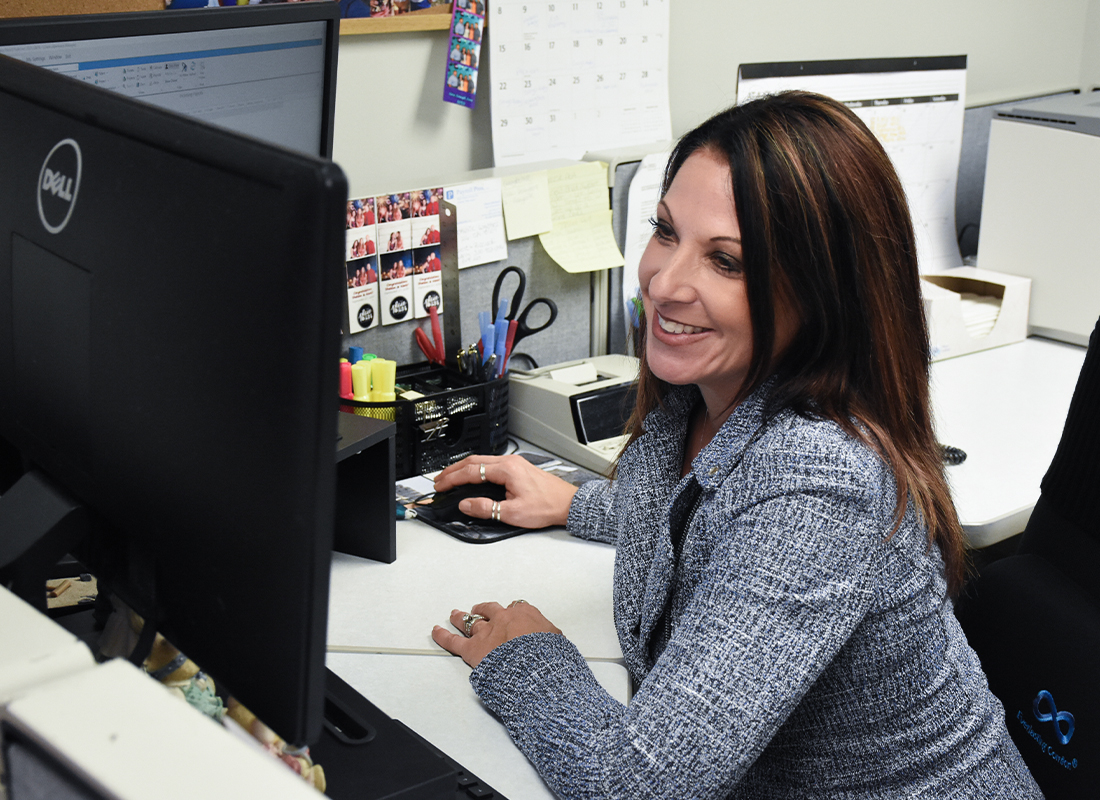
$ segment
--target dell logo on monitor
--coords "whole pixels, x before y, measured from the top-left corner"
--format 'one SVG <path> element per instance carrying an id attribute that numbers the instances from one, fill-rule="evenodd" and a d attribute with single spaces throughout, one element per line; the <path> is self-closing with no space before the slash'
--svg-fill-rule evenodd
<path id="1" fill-rule="evenodd" d="M 65 139 L 54 145 L 44 162 L 40 171 L 37 189 L 37 205 L 40 218 L 47 231 L 56 234 L 65 228 L 71 216 L 80 186 L 82 166 L 82 156 L 78 143 L 72 139 Z"/>

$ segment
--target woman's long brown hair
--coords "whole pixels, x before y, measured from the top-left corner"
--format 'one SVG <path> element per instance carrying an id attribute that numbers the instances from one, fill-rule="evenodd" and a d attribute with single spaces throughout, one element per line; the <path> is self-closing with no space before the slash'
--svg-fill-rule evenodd
<path id="1" fill-rule="evenodd" d="M 966 560 L 963 536 L 947 483 L 930 407 L 928 334 L 923 310 L 914 234 L 904 191 L 891 162 L 876 138 L 853 112 L 832 99 L 804 92 L 788 92 L 757 99 L 720 113 L 683 137 L 670 156 L 662 188 L 665 192 L 689 155 L 704 149 L 728 161 L 739 224 L 754 343 L 749 373 L 735 402 L 739 402 L 774 374 L 777 379 L 768 404 L 772 412 L 788 407 L 806 416 L 831 420 L 875 450 L 893 471 L 897 487 L 895 529 L 912 499 L 944 559 L 949 593 L 956 594 L 964 581 Z M 649 370 L 644 351 L 646 323 L 643 317 L 638 349 L 641 365 L 636 407 L 628 427 L 633 439 L 641 434 L 645 416 L 661 403 L 668 387 Z M 801 324 L 790 346 L 773 361 L 777 297 L 794 311 Z"/>

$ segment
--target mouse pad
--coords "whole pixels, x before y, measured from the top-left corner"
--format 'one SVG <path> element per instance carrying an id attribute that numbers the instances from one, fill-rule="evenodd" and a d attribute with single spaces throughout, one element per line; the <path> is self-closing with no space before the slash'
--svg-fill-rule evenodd
<path id="1" fill-rule="evenodd" d="M 490 483 L 475 483 L 460 486 L 448 491 L 431 495 L 432 502 L 428 503 L 426 498 L 416 502 L 414 506 L 418 518 L 430 525 L 458 539 L 472 543 L 489 543 L 541 529 L 521 528 L 488 519 L 477 519 L 468 516 L 457 510 L 457 504 L 466 496 L 485 496 L 497 501 L 505 499 L 505 490 L 502 485 Z M 603 476 L 578 467 L 567 465 L 549 457 L 522 452 L 518 454 L 537 465 L 547 464 L 544 469 L 577 486 Z"/>

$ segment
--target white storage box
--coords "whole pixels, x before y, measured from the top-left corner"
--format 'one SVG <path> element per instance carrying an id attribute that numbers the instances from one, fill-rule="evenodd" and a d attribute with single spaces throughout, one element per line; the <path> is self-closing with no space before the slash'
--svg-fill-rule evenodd
<path id="1" fill-rule="evenodd" d="M 1028 332 L 1028 314 L 1031 279 L 969 267 L 961 267 L 921 275 L 925 313 L 929 329 L 932 361 L 939 360 L 1024 340 Z"/>

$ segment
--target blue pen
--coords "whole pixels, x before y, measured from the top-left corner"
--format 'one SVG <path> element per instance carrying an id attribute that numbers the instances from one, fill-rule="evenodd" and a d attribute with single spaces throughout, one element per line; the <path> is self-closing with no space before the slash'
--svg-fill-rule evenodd
<path id="1" fill-rule="evenodd" d="M 494 353 L 496 356 L 496 374 L 490 376 L 492 379 L 498 377 L 503 370 L 505 358 L 505 354 L 509 324 L 509 320 L 502 314 L 498 319 L 495 325 L 495 342 Z"/>
<path id="2" fill-rule="evenodd" d="M 490 356 L 495 354 L 496 329 L 490 321 L 486 328 L 486 334 L 483 338 L 483 349 L 482 360 L 483 364 L 487 362 Z"/>
<path id="3" fill-rule="evenodd" d="M 495 324 L 499 326 L 500 322 L 506 318 L 508 314 L 508 300 L 505 298 L 500 301 L 498 311 L 495 320 Z"/>
<path id="4" fill-rule="evenodd" d="M 348 361 L 352 364 L 354 364 L 361 360 L 363 356 L 363 347 L 349 346 L 349 356 Z"/>

